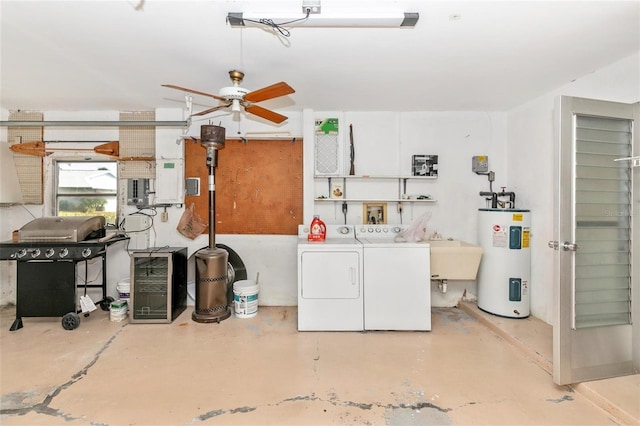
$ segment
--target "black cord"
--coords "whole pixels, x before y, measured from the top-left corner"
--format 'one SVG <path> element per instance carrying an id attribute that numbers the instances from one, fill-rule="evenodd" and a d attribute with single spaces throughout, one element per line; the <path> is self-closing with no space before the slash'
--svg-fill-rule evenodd
<path id="1" fill-rule="evenodd" d="M 264 18 L 258 20 L 254 20 L 243 18 L 244 21 L 252 22 L 272 28 L 275 31 L 279 32 L 282 36 L 286 37 L 290 37 L 290 31 L 281 27 L 283 26 L 294 23 L 307 20 L 310 14 L 310 9 L 307 9 L 305 17 L 284 22 L 279 23 L 275 23 L 272 19 L 268 19 Z"/>
<path id="2" fill-rule="evenodd" d="M 85 259 L 85 269 L 84 288 L 84 294 L 85 298 L 87 296 L 88 278 L 88 259 Z"/>
<path id="3" fill-rule="evenodd" d="M 127 216 L 140 215 L 147 216 L 150 220 L 150 224 L 147 228 L 139 230 L 133 231 L 126 231 L 122 228 L 126 221 L 126 215 L 122 220 L 118 226 L 118 229 L 127 233 L 145 232 L 153 227 L 154 223 L 154 217 L 157 216 L 157 210 L 154 208 L 150 208 L 153 214 L 143 213 L 141 209 L 136 212 L 128 214 Z"/>

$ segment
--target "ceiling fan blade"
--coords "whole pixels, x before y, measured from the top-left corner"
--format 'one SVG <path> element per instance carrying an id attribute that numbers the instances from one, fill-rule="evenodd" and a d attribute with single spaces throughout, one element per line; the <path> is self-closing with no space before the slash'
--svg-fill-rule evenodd
<path id="1" fill-rule="evenodd" d="M 264 108 L 256 105 L 248 105 L 245 107 L 245 111 L 263 118 L 278 124 L 281 123 L 287 119 L 287 117 L 270 110 Z"/>
<path id="2" fill-rule="evenodd" d="M 228 107 L 232 104 L 231 103 L 227 103 L 227 104 L 214 107 L 201 111 L 197 113 L 191 114 L 191 116 L 202 116 L 210 113 L 214 111 Z"/>
<path id="3" fill-rule="evenodd" d="M 175 85 L 164 84 L 161 86 L 165 87 L 184 91 L 191 93 L 200 95 L 214 98 L 215 99 L 223 101 L 228 101 L 225 98 L 215 95 L 190 89 Z"/>
<path id="4" fill-rule="evenodd" d="M 296 91 L 288 85 L 288 84 L 284 82 L 280 82 L 248 93 L 244 97 L 245 100 L 249 102 L 257 102 L 279 97 L 290 94 Z"/>

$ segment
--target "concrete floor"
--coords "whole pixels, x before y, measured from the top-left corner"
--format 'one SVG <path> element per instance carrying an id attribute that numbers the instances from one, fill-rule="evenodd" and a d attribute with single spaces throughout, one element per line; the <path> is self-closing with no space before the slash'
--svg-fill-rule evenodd
<path id="1" fill-rule="evenodd" d="M 433 308 L 433 332 L 296 332 L 296 307 L 260 307 L 257 317 L 246 319 L 232 317 L 220 324 L 201 324 L 191 321 L 192 306 L 171 324 L 132 324 L 110 321 L 108 312 L 94 311 L 75 331 L 65 331 L 56 318 L 24 318 L 24 329 L 8 332 L 16 311 L 12 307 L 0 310 L 1 425 L 270 425 L 320 425 L 339 424 L 400 425 L 596 425 L 639 424 L 640 382 L 637 375 L 611 382 L 603 389 L 584 384 L 575 387 L 553 385 L 549 372 L 550 327 L 537 319 L 507 320 L 482 313 L 469 303 L 457 308 Z M 595 396 L 607 402 L 594 405 Z"/>

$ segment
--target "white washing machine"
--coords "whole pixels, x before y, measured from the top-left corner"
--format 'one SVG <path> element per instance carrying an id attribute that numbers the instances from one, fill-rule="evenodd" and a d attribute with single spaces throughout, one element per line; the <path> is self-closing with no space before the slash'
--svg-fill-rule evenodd
<path id="1" fill-rule="evenodd" d="M 362 244 L 355 239 L 354 225 L 328 225 L 325 242 L 308 242 L 309 225 L 300 225 L 298 231 L 298 331 L 364 331 L 362 271 L 363 259 Z"/>
<path id="2" fill-rule="evenodd" d="M 428 243 L 418 242 L 395 242 L 396 236 L 407 226 L 399 225 L 356 225 L 356 237 L 363 245 L 364 321 L 364 330 L 431 330 L 431 306 L 430 247 Z"/>

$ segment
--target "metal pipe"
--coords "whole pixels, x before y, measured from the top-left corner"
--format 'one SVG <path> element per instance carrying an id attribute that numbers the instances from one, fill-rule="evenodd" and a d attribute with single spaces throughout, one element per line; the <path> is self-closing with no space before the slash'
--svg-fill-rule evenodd
<path id="1" fill-rule="evenodd" d="M 491 197 L 491 208 L 497 208 L 497 202 L 498 194 L 494 192 L 489 192 L 481 191 L 479 194 L 480 196 Z"/>
<path id="2" fill-rule="evenodd" d="M 188 127 L 190 124 L 190 120 L 185 121 L 0 121 L 0 127 L 85 127 L 126 127 L 137 126 L 160 127 Z"/>
<path id="3" fill-rule="evenodd" d="M 514 192 L 505 192 L 504 190 L 500 193 L 498 193 L 498 196 L 508 196 L 509 198 L 510 207 L 513 208 L 515 208 L 515 198 L 516 196 Z"/>
<path id="4" fill-rule="evenodd" d="M 209 190 L 209 248 L 216 248 L 215 237 L 215 170 L 217 158 L 217 149 L 210 146 L 207 149 L 207 161 L 209 164 L 209 184 L 208 182 Z"/>

